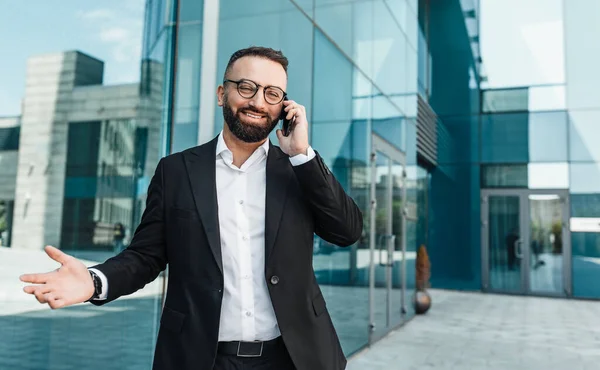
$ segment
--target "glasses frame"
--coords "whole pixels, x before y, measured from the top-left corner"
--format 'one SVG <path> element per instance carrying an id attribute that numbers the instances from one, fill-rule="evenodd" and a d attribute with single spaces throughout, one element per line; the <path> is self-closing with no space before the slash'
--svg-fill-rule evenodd
<path id="1" fill-rule="evenodd" d="M 246 99 L 253 99 L 256 94 L 261 86 L 263 89 L 263 97 L 266 103 L 270 105 L 275 105 L 279 104 L 287 97 L 287 93 L 282 89 L 276 86 L 270 85 L 264 86 L 257 83 L 251 80 L 242 78 L 242 79 L 235 81 L 236 80 L 224 79 L 223 84 L 227 82 L 234 83 L 236 84 L 236 90 L 240 96 Z M 267 100 L 266 95 L 266 90 L 269 88 L 274 88 L 280 90 L 283 94 L 280 101 L 276 103 L 271 103 Z M 239 89 L 239 84 L 243 82 L 251 83 L 256 86 L 252 95 L 248 97 L 243 95 L 242 94 Z"/>

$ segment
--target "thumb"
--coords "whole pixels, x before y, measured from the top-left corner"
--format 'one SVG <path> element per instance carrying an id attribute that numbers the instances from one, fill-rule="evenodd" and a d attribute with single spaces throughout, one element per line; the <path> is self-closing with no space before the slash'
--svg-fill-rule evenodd
<path id="1" fill-rule="evenodd" d="M 49 257 L 53 259 L 55 261 L 60 263 L 61 265 L 66 263 L 68 260 L 70 256 L 64 253 L 58 249 L 52 246 L 45 246 L 45 251 Z"/>

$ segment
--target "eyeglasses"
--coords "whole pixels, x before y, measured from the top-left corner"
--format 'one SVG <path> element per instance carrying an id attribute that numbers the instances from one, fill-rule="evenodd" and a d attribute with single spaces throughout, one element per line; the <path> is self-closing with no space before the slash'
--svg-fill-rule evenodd
<path id="1" fill-rule="evenodd" d="M 281 88 L 274 86 L 263 86 L 258 84 L 253 81 L 245 79 L 241 79 L 236 81 L 226 79 L 222 82 L 230 82 L 236 84 L 238 93 L 244 98 L 249 99 L 253 98 L 256 94 L 259 88 L 259 87 L 263 87 L 263 92 L 265 101 L 269 104 L 274 105 L 278 104 L 285 98 L 286 94 Z"/>

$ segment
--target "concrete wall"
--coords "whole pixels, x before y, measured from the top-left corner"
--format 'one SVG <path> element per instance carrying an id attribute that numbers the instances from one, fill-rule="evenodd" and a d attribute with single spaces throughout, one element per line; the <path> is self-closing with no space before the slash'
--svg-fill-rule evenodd
<path id="1" fill-rule="evenodd" d="M 59 245 L 61 227 L 66 155 L 66 144 L 70 103 L 73 88 L 78 85 L 87 85 L 102 82 L 103 68 L 102 62 L 81 53 L 69 52 L 43 55 L 30 58 L 27 65 L 26 85 L 22 116 L 13 228 L 13 246 L 17 248 L 38 249 L 47 244 Z"/>

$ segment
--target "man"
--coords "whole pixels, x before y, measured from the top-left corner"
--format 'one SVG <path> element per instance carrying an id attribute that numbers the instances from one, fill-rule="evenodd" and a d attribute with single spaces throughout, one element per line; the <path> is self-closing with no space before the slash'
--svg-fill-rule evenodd
<path id="1" fill-rule="evenodd" d="M 80 262 L 52 247 L 46 247 L 48 254 L 63 265 L 58 271 L 21 276 L 23 281 L 41 285 L 28 286 L 23 289 L 54 309 L 89 300 L 94 304 L 101 305 L 134 292 L 150 282 L 169 264 L 169 281 L 154 358 L 154 369 L 263 369 L 336 370 L 345 368 L 346 361 L 312 268 L 313 233 L 329 242 L 342 246 L 352 245 L 360 236 L 363 222 L 361 212 L 308 143 L 308 125 L 305 108 L 292 100 L 286 100 L 288 62 L 282 53 L 268 48 L 253 47 L 234 52 L 226 69 L 223 84 L 217 88 L 218 104 L 223 107 L 224 123 L 222 132 L 211 142 L 161 159 L 149 187 L 146 210 L 131 242 L 123 252 L 88 271 Z M 271 144 L 267 136 L 276 126 L 282 110 L 288 119 L 293 119 L 293 129 L 287 137 L 277 129 L 280 147 Z"/>

